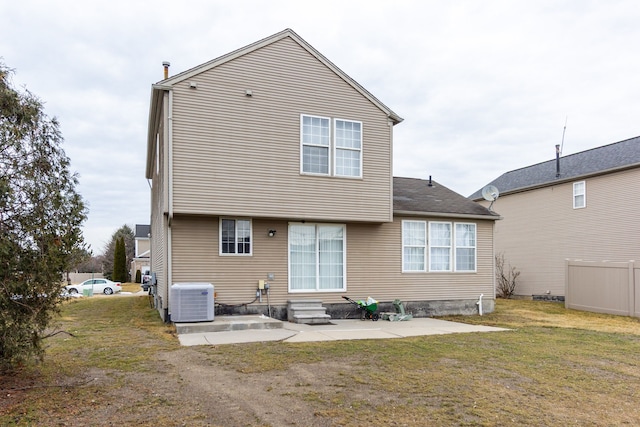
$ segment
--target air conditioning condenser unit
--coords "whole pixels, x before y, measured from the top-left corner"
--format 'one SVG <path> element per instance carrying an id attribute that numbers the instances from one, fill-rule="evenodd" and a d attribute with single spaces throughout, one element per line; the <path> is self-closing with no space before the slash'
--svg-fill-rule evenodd
<path id="1" fill-rule="evenodd" d="M 176 283 L 171 286 L 170 293 L 171 322 L 189 322 L 214 321 L 214 286 L 210 283 Z"/>

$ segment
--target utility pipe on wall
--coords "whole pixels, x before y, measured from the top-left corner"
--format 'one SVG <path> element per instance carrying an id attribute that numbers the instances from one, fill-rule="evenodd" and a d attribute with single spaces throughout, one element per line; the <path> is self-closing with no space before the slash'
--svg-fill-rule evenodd
<path id="1" fill-rule="evenodd" d="M 483 314 L 483 312 L 482 299 L 484 295 L 482 294 L 480 294 L 479 299 L 476 303 L 478 306 L 479 311 L 479 315 L 482 316 Z"/>

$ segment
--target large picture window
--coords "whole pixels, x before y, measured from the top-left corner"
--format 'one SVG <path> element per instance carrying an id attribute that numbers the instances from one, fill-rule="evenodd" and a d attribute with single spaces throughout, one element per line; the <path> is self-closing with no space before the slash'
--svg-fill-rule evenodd
<path id="1" fill-rule="evenodd" d="M 346 290 L 345 269 L 345 225 L 317 224 L 290 224 L 289 229 L 289 291 L 294 292 L 337 291 Z"/>
<path id="2" fill-rule="evenodd" d="M 332 120 L 326 117 L 301 115 L 301 173 L 329 175 L 344 177 L 362 177 L 362 122 L 339 119 L 333 119 L 333 131 L 331 127 Z"/>
<path id="3" fill-rule="evenodd" d="M 402 272 L 452 272 L 475 272 L 477 264 L 477 239 L 476 224 L 470 223 L 433 222 L 410 220 L 403 220 L 402 225 Z"/>
<path id="4" fill-rule="evenodd" d="M 220 254 L 227 255 L 251 255 L 252 248 L 251 241 L 251 221 L 244 219 L 221 219 L 220 224 Z"/>

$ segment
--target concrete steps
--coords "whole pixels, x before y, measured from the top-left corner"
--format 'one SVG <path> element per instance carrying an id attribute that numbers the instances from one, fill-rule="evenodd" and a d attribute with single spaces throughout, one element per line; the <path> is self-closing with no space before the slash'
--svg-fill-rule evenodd
<path id="1" fill-rule="evenodd" d="M 322 300 L 289 300 L 287 307 L 287 318 L 289 322 L 307 324 L 326 324 L 331 322 L 331 316 L 326 313 L 326 308 L 322 306 Z"/>
<path id="2" fill-rule="evenodd" d="M 175 323 L 176 330 L 178 334 L 234 331 L 268 329 L 281 329 L 283 326 L 282 321 L 268 317 L 252 315 L 242 316 L 215 316 L 214 322 L 193 322 Z"/>

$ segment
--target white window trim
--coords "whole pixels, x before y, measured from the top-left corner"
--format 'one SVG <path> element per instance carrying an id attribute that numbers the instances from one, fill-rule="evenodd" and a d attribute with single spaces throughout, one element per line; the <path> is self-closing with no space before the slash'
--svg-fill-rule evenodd
<path id="1" fill-rule="evenodd" d="M 252 256 L 253 252 L 254 245 L 253 232 L 253 227 L 252 220 L 248 218 L 226 217 L 219 217 L 219 231 L 218 235 L 219 251 L 219 256 L 243 257 L 248 256 Z M 222 245 L 222 226 L 223 220 L 231 220 L 235 221 L 235 229 L 234 233 L 236 240 L 236 249 L 237 247 L 237 227 L 238 221 L 249 221 L 250 231 L 249 241 L 250 245 L 250 249 L 249 253 L 224 253 Z"/>
<path id="2" fill-rule="evenodd" d="M 332 138 L 332 131 L 331 127 L 332 121 L 330 117 L 319 116 L 307 114 L 300 114 L 300 121 L 299 135 L 300 141 L 300 173 L 304 175 L 321 176 L 331 176 L 332 170 L 332 147 L 333 143 Z M 324 119 L 328 120 L 329 126 L 329 146 L 306 143 L 303 142 L 303 127 L 304 117 Z M 304 171 L 304 159 L 303 152 L 305 146 L 327 148 L 328 158 L 328 169 L 327 173 L 320 173 Z"/>
<path id="3" fill-rule="evenodd" d="M 574 182 L 573 185 L 573 209 L 579 209 L 586 208 L 586 181 L 580 181 L 578 182 Z M 583 196 L 583 203 L 580 207 L 576 203 L 577 196 Z M 583 193 L 576 193 L 576 187 L 580 184 L 582 184 L 583 189 Z"/>
<path id="4" fill-rule="evenodd" d="M 453 255 L 454 271 L 464 273 L 473 273 L 477 272 L 477 248 L 478 244 L 477 229 L 478 228 L 476 223 L 455 222 L 453 226 L 453 239 L 452 244 L 454 253 Z M 473 246 L 474 252 L 474 270 L 464 270 L 458 269 L 457 264 L 457 251 L 458 247 L 456 241 L 456 225 L 474 225 L 474 237 L 475 245 Z M 468 249 L 472 247 L 464 246 L 460 249 Z"/>
<path id="5" fill-rule="evenodd" d="M 428 268 L 427 266 L 428 256 L 427 257 L 428 249 L 428 225 L 427 221 L 411 220 L 402 220 L 402 228 L 401 232 L 402 246 L 402 273 L 422 273 L 426 272 Z M 425 242 L 424 246 L 410 245 L 405 245 L 404 241 L 405 233 L 405 223 L 421 223 L 425 225 Z M 423 261 L 424 269 L 420 270 L 412 270 L 406 269 L 405 254 L 405 247 L 424 247 L 424 257 Z"/>
<path id="6" fill-rule="evenodd" d="M 288 293 L 320 293 L 343 292 L 347 291 L 347 229 L 346 224 L 324 223 L 310 223 L 292 222 L 288 225 L 299 225 L 316 226 L 316 285 L 315 289 L 291 289 L 291 255 L 290 244 L 291 240 L 288 235 L 287 254 L 288 280 Z M 320 289 L 318 285 L 319 275 L 318 249 L 317 247 L 318 243 L 317 236 L 318 226 L 341 226 L 343 230 L 343 252 L 342 256 L 343 274 L 342 288 L 328 289 Z"/>
<path id="7" fill-rule="evenodd" d="M 478 224 L 473 222 L 459 222 L 437 221 L 407 220 L 402 220 L 401 225 L 401 251 L 402 273 L 462 273 L 477 273 L 478 269 Z M 405 224 L 412 222 L 425 223 L 426 242 L 425 247 L 424 260 L 425 270 L 407 270 L 404 254 L 404 250 L 407 246 L 404 244 L 405 230 Z M 451 238 L 449 248 L 449 270 L 433 270 L 431 267 L 431 248 L 442 247 L 445 246 L 433 246 L 431 237 L 432 233 L 432 224 L 449 224 L 451 232 Z M 474 234 L 475 246 L 461 246 L 460 249 L 468 249 L 473 248 L 474 252 L 474 269 L 470 270 L 463 270 L 458 268 L 457 263 L 457 251 L 458 247 L 456 241 L 457 225 L 474 225 Z M 413 248 L 418 246 L 409 246 Z"/>
<path id="8" fill-rule="evenodd" d="M 336 170 L 337 166 L 335 160 L 334 163 L 333 175 L 337 177 L 344 178 L 361 179 L 363 174 L 363 150 L 364 146 L 363 142 L 364 138 L 363 129 L 363 124 L 361 121 L 345 119 L 341 118 L 334 118 L 333 121 L 332 140 L 331 142 L 333 149 L 333 159 L 337 159 L 337 150 L 339 149 L 347 151 L 359 151 L 359 162 L 360 166 L 359 171 L 359 175 L 356 176 L 352 175 L 339 175 Z M 338 147 L 336 142 L 337 140 L 336 131 L 337 133 L 337 127 L 336 122 L 338 121 L 356 123 L 360 124 L 360 148 L 356 149 L 347 147 Z"/>
<path id="9" fill-rule="evenodd" d="M 362 179 L 364 166 L 363 163 L 364 139 L 364 126 L 362 121 L 339 118 L 334 118 L 323 116 L 308 114 L 300 114 L 299 139 L 300 137 L 300 160 L 299 169 L 301 175 L 332 177 L 347 179 Z M 329 121 L 329 146 L 306 143 L 303 142 L 303 127 L 304 117 L 313 118 L 325 119 Z M 358 150 L 346 147 L 337 147 L 336 140 L 336 121 L 339 121 L 356 123 L 360 124 L 360 147 Z M 305 146 L 312 147 L 320 147 L 328 149 L 328 173 L 308 172 L 304 170 L 304 157 L 303 152 Z M 359 175 L 355 176 L 349 175 L 341 175 L 336 173 L 336 151 L 339 149 L 353 151 L 359 151 Z"/>

